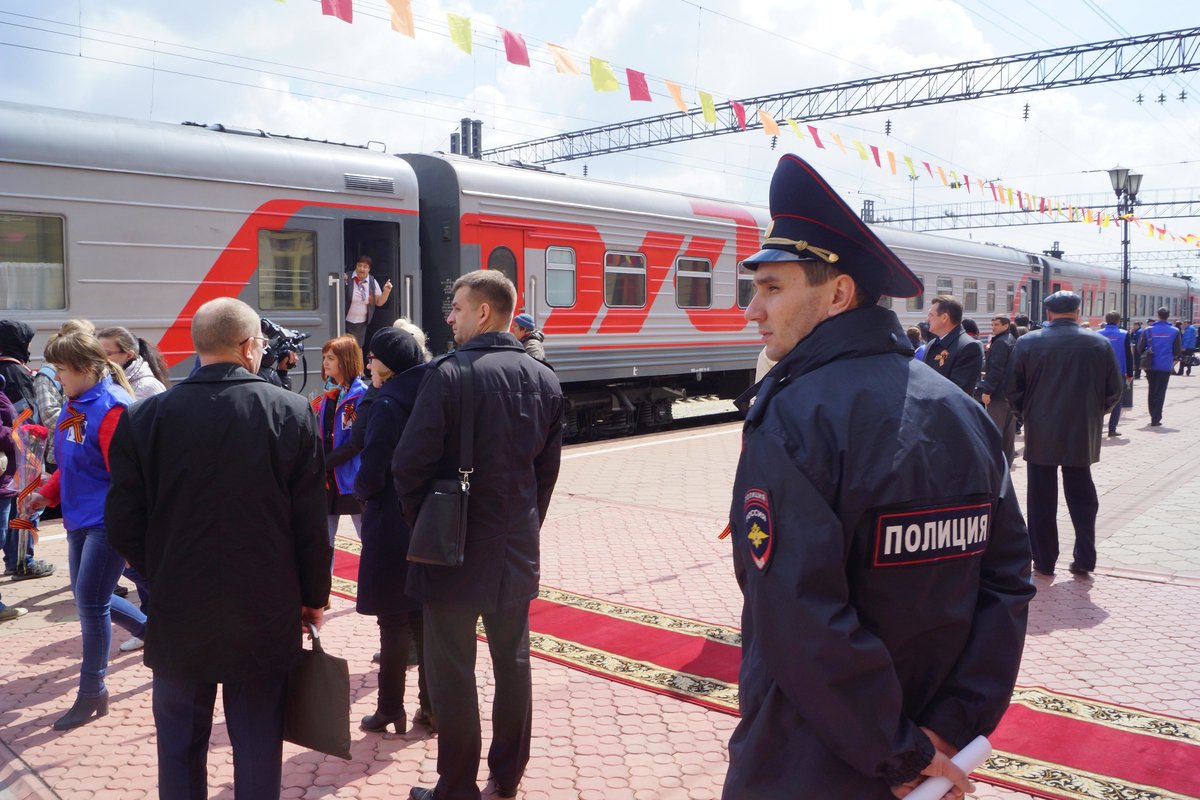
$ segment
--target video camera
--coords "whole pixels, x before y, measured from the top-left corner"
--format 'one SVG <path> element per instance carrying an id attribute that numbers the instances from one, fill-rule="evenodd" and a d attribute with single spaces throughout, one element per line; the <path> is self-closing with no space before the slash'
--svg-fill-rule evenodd
<path id="1" fill-rule="evenodd" d="M 285 328 L 263 316 L 261 320 L 261 331 L 268 341 L 264 348 L 264 363 L 275 363 L 290 353 L 303 354 L 304 350 L 303 341 L 312 334 Z"/>

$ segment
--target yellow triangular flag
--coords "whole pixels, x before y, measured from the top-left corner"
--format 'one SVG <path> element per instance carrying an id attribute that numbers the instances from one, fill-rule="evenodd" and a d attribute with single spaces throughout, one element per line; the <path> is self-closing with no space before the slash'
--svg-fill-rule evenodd
<path id="1" fill-rule="evenodd" d="M 787 118 L 786 120 L 790 127 L 792 129 L 799 139 L 803 140 L 806 138 L 805 134 L 795 119 Z"/>
<path id="2" fill-rule="evenodd" d="M 706 123 L 714 124 L 718 121 L 712 96 L 710 93 L 702 91 L 698 92 L 703 112 L 703 117 Z"/>
<path id="3" fill-rule="evenodd" d="M 468 54 L 472 54 L 472 35 L 470 18 L 452 13 L 447 13 L 451 40 L 460 49 Z"/>
<path id="4" fill-rule="evenodd" d="M 411 0 L 387 0 L 391 10 L 391 26 L 393 30 L 411 38 L 415 38 L 415 31 L 411 6 Z"/>
<path id="5" fill-rule="evenodd" d="M 870 157 L 863 143 L 859 140 L 853 140 L 853 144 L 859 155 L 861 160 L 868 161 Z"/>
<path id="6" fill-rule="evenodd" d="M 758 109 L 758 117 L 762 123 L 764 131 L 767 135 L 777 136 L 781 134 L 781 130 L 775 121 L 763 108 Z"/>
<path id="7" fill-rule="evenodd" d="M 547 46 L 552 56 L 555 66 L 557 72 L 567 74 L 581 75 L 581 70 L 566 49 L 557 45 L 548 43 Z"/>
<path id="8" fill-rule="evenodd" d="M 609 63 L 604 60 L 594 57 L 590 57 L 590 73 L 594 90 L 599 92 L 618 91 L 620 85 Z"/>
<path id="9" fill-rule="evenodd" d="M 912 157 L 910 156 L 904 156 L 904 160 L 907 167 L 911 176 L 915 176 L 916 173 Z M 865 158 L 865 154 L 863 157 Z"/>
<path id="10" fill-rule="evenodd" d="M 682 96 L 682 91 L 680 86 L 670 81 L 663 81 L 677 108 L 682 112 L 688 112 L 688 107 Z"/>

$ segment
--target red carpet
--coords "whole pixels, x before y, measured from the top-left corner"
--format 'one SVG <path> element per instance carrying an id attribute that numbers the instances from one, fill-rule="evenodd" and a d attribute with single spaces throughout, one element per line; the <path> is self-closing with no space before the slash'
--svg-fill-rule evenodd
<path id="1" fill-rule="evenodd" d="M 990 738 L 996 753 L 975 775 L 982 780 L 1054 800 L 1197 800 L 1200 796 L 1200 723 L 1051 692 L 1037 687 L 1018 687 L 1003 722 Z M 531 650 L 535 655 L 582 671 L 731 714 L 737 714 L 737 680 L 740 661 L 740 632 L 735 629 L 543 587 L 530 612 Z M 335 564 L 335 593 L 353 600 L 358 557 L 358 542 L 339 538 Z"/>

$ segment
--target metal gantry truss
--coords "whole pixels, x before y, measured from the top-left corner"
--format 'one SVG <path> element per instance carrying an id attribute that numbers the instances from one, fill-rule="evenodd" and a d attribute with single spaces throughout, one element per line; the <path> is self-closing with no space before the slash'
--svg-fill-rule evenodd
<path id="1" fill-rule="evenodd" d="M 805 122 L 1011 94 L 1200 70 L 1200 27 L 967 62 L 739 100 L 751 110 L 762 109 L 776 121 L 788 119 Z M 726 103 L 716 106 L 717 123 L 705 123 L 701 109 L 625 121 L 485 150 L 481 156 L 488 160 L 546 164 L 740 132 L 732 106 Z M 747 129 L 762 128 L 760 120 L 747 118 Z"/>

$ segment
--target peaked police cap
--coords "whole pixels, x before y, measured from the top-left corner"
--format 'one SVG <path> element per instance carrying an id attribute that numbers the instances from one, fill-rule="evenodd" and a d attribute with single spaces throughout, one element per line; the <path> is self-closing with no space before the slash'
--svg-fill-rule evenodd
<path id="1" fill-rule="evenodd" d="M 913 297 L 925 291 L 922 282 L 874 233 L 807 162 L 792 153 L 780 158 L 770 186 L 769 203 L 772 219 L 761 250 L 742 263 L 752 271 L 761 263 L 809 260 L 820 260 L 851 276 L 859 287 L 872 296 Z"/>

